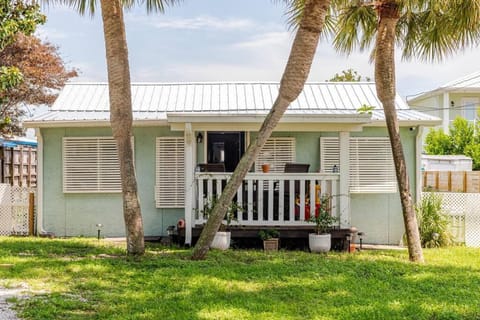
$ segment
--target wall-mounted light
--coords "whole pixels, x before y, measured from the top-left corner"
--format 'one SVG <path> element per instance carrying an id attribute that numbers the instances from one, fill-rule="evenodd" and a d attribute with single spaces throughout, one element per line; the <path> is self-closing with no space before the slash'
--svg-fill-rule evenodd
<path id="1" fill-rule="evenodd" d="M 454 107 L 455 106 L 455 102 L 452 100 L 450 103 L 451 107 Z"/>
<path id="2" fill-rule="evenodd" d="M 198 143 L 202 143 L 203 141 L 203 134 L 200 132 L 199 132 L 196 137 L 196 142 Z"/>

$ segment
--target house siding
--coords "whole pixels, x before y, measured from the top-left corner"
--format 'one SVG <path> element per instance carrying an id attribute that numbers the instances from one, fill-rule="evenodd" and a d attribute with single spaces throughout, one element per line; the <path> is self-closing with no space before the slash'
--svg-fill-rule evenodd
<path id="1" fill-rule="evenodd" d="M 78 193 L 64 194 L 62 187 L 62 137 L 83 137 L 112 136 L 111 128 L 53 128 L 51 129 L 42 129 L 43 143 L 43 160 L 44 166 L 43 177 L 43 228 L 47 231 L 52 232 L 58 236 L 95 236 L 97 232 L 96 224 L 102 223 L 102 235 L 106 237 L 125 236 L 125 229 L 122 210 L 122 198 L 120 193 Z M 133 129 L 134 139 L 135 159 L 139 196 L 141 204 L 145 236 L 157 236 L 166 233 L 166 228 L 170 225 L 176 225 L 177 221 L 184 216 L 184 209 L 160 209 L 155 207 L 154 195 L 155 173 L 155 137 L 160 136 L 183 136 L 183 132 L 171 132 L 168 127 L 142 127 Z"/>
<path id="2" fill-rule="evenodd" d="M 62 137 L 112 136 L 110 128 L 52 128 L 41 130 L 44 144 L 43 215 L 44 229 L 54 233 L 58 236 L 95 236 L 97 231 L 96 223 L 103 224 L 102 235 L 107 237 L 124 236 L 125 232 L 123 219 L 121 194 L 114 193 L 98 194 L 93 193 L 79 194 L 65 194 L 62 190 Z M 136 127 L 133 132 L 134 136 L 135 160 L 139 194 L 146 236 L 166 235 L 166 228 L 170 225 L 175 225 L 179 219 L 184 217 L 184 209 L 160 209 L 155 207 L 154 193 L 155 177 L 155 138 L 161 136 L 183 136 L 183 132 L 176 131 L 172 132 L 168 127 Z M 387 193 L 383 194 L 351 194 L 351 225 L 366 233 L 364 240 L 369 243 L 398 244 L 404 232 L 400 202 L 398 193 Z M 314 172 L 319 170 L 320 151 L 319 142 L 322 136 L 338 136 L 333 132 L 274 132 L 273 137 L 294 137 L 296 142 L 296 162 L 311 163 L 310 171 Z M 415 190 L 415 132 L 402 127 L 401 132 L 405 153 L 412 189 Z M 361 132 L 352 132 L 350 136 L 386 137 L 387 133 L 386 128 L 366 128 Z M 197 163 L 204 162 L 204 142 L 197 145 Z M 256 133 L 251 132 L 249 140 L 254 140 Z"/>
<path id="3" fill-rule="evenodd" d="M 369 243 L 386 244 L 398 244 L 401 240 L 404 233 L 404 227 L 400 199 L 398 193 L 363 193 L 361 194 L 351 194 L 351 225 L 365 233 L 364 240 Z M 320 137 L 325 137 L 338 136 L 337 132 L 323 132 L 319 133 L 311 132 L 274 132 L 271 136 L 276 137 L 281 136 L 294 137 L 296 141 L 296 161 L 302 163 L 311 163 L 310 171 L 315 172 L 319 170 L 320 156 L 319 143 Z M 415 148 L 416 140 L 416 131 L 410 131 L 409 128 L 401 128 L 401 135 L 407 166 L 409 169 L 409 178 L 411 186 L 411 190 L 415 190 L 416 186 L 415 172 L 416 160 L 415 162 L 416 152 Z M 366 127 L 362 132 L 352 132 L 351 137 L 389 137 L 386 128 Z M 411 194 L 415 199 L 415 191 Z M 252 140 L 256 134 L 251 134 Z"/>

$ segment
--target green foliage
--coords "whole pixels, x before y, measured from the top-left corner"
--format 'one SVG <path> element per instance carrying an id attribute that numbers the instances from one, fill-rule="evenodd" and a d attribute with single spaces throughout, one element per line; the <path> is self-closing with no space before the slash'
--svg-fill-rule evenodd
<path id="1" fill-rule="evenodd" d="M 471 157 L 473 161 L 473 169 L 478 170 L 480 169 L 480 132 L 478 126 L 475 128 L 474 124 L 461 117 L 457 117 L 450 127 L 450 134 L 444 133 L 442 129 L 430 129 L 425 141 L 425 150 L 428 155 L 458 155 L 462 154 Z"/>
<path id="2" fill-rule="evenodd" d="M 360 114 L 368 114 L 370 115 L 374 112 L 372 111 L 376 108 L 374 106 L 370 106 L 370 105 L 363 104 L 361 107 L 357 108 L 357 112 Z"/>
<path id="3" fill-rule="evenodd" d="M 425 139 L 425 145 L 424 147 L 427 154 L 432 155 L 445 155 L 452 154 L 450 136 L 444 132 L 441 128 L 437 129 L 431 128 Z"/>
<path id="4" fill-rule="evenodd" d="M 8 45 L 14 42 L 17 34 L 22 33 L 26 35 L 31 35 L 35 30 L 37 25 L 45 23 L 46 19 L 45 15 L 41 14 L 39 5 L 33 2 L 33 4 L 26 1 L 18 0 L 0 0 L 0 51 L 4 49 Z"/>
<path id="5" fill-rule="evenodd" d="M 449 217 L 441 209 L 442 199 L 440 195 L 433 193 L 427 193 L 423 196 L 420 204 L 416 206 L 416 210 L 422 247 L 427 248 L 435 248 L 453 245 L 453 237 L 449 230 Z"/>
<path id="6" fill-rule="evenodd" d="M 469 157 L 472 158 L 473 166 L 473 170 L 480 170 L 480 144 L 477 143 L 473 144 L 467 145 L 464 151 L 464 154 Z"/>
<path id="7" fill-rule="evenodd" d="M 341 74 L 336 73 L 334 77 L 327 81 L 336 82 L 354 82 L 367 81 L 371 81 L 370 77 L 365 77 L 362 81 L 362 76 L 357 73 L 358 72 L 354 70 L 350 68 L 350 69 L 341 71 Z"/>
<path id="8" fill-rule="evenodd" d="M 0 91 L 4 91 L 16 86 L 20 84 L 23 80 L 23 76 L 19 69 L 16 67 L 12 67 L 0 66 Z"/>
<path id="9" fill-rule="evenodd" d="M 35 30 L 37 25 L 45 23 L 46 17 L 40 13 L 40 6 L 34 2 L 32 4 L 19 0 L 0 0 L 0 51 L 2 51 L 16 40 L 17 35 L 21 33 L 27 35 L 32 34 Z M 23 81 L 23 77 L 19 69 L 14 66 L 6 66 L 0 65 L 0 93 L 17 86 Z M 0 101 L 1 106 L 5 101 Z"/>
<path id="10" fill-rule="evenodd" d="M 466 146 L 470 145 L 474 143 L 474 128 L 473 124 L 469 122 L 464 118 L 460 117 L 456 117 L 453 122 L 453 123 L 450 127 L 451 152 L 454 154 L 464 154 Z"/>
<path id="11" fill-rule="evenodd" d="M 328 233 L 329 228 L 331 228 L 334 223 L 338 221 L 338 218 L 331 215 L 331 208 L 330 204 L 332 199 L 332 197 L 328 195 L 322 195 L 320 201 L 320 205 L 317 212 L 311 216 L 309 221 L 316 224 L 315 230 L 317 234 L 321 234 Z"/>
<path id="12" fill-rule="evenodd" d="M 219 231 L 223 231 L 228 230 L 230 225 L 231 225 L 232 221 L 236 221 L 236 214 L 241 212 L 244 210 L 243 209 L 239 204 L 235 202 L 231 202 L 229 206 L 227 208 L 226 213 L 224 219 L 226 224 L 222 224 Z M 218 199 L 214 197 L 212 200 L 208 201 L 205 204 L 203 209 L 198 211 L 202 214 L 205 219 L 208 219 L 211 215 L 215 206 L 217 205 L 218 201 Z"/>
<path id="13" fill-rule="evenodd" d="M 274 238 L 278 238 L 280 234 L 278 230 L 274 229 L 265 229 L 267 230 L 263 230 L 259 231 L 259 237 L 263 240 L 268 240 Z"/>
<path id="14" fill-rule="evenodd" d="M 307 252 L 282 250 L 274 255 L 266 255 L 260 250 L 244 250 L 212 251 L 206 261 L 190 261 L 190 250 L 147 244 L 146 255 L 138 261 L 125 258 L 124 242 L 115 246 L 107 241 L 92 239 L 45 239 L 0 237 L 0 264 L 12 264 L 12 267 L 0 267 L 0 285 L 10 287 L 25 285 L 32 289 L 32 293 L 15 301 L 20 318 L 29 320 L 82 319 L 122 320 L 127 319 L 232 319 L 253 320 L 284 319 L 288 320 L 315 319 L 367 320 L 376 319 L 412 319 L 421 320 L 448 319 L 467 320 L 480 318 L 479 302 L 480 298 L 480 249 L 453 247 L 446 249 L 425 249 L 426 264 L 416 265 L 409 263 L 406 251 L 363 251 L 351 254 L 333 252 L 328 255 L 313 255 Z"/>

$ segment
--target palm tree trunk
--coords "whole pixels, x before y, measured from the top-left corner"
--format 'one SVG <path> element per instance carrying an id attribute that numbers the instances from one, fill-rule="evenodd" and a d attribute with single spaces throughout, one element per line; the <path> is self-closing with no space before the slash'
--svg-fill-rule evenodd
<path id="1" fill-rule="evenodd" d="M 269 113 L 264 121 L 254 142 L 250 144 L 246 152 L 240 161 L 212 211 L 212 213 L 203 230 L 192 254 L 192 260 L 200 260 L 205 258 L 215 235 L 235 194 L 261 149 L 278 123 L 291 102 L 295 100 L 301 92 L 307 79 L 318 43 L 320 34 L 330 5 L 330 0 L 312 0 L 306 2 L 302 19 L 300 23 L 280 85 L 279 93 Z"/>
<path id="2" fill-rule="evenodd" d="M 123 201 L 123 210 L 127 240 L 127 254 L 132 255 L 144 255 L 144 237 L 142 217 L 137 191 L 137 185 L 133 157 L 133 150 L 131 141 L 132 133 L 132 117 L 131 88 L 128 55 L 122 5 L 121 0 L 101 0 L 102 17 L 103 21 L 108 73 L 110 108 L 110 118 L 113 136 L 116 140 L 119 160 L 122 185 Z"/>
<path id="3" fill-rule="evenodd" d="M 399 19 L 398 6 L 395 1 L 384 1 L 377 7 L 379 18 L 378 30 L 375 51 L 375 77 L 377 94 L 383 105 L 387 127 L 388 129 L 399 189 L 410 260 L 414 262 L 423 262 L 424 260 L 420 240 L 418 227 L 413 205 L 406 165 L 400 134 L 395 105 L 396 86 L 395 81 L 395 62 L 394 58 L 395 36 L 396 25 Z"/>

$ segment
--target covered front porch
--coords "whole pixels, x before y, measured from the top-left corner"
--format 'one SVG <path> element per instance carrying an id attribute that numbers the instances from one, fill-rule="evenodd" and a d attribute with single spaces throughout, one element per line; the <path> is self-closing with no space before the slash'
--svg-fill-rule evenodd
<path id="1" fill-rule="evenodd" d="M 338 218 L 337 229 L 346 229 L 351 228 L 349 182 L 349 143 L 350 133 L 345 131 L 338 133 L 340 152 L 340 160 L 339 167 L 344 170 L 329 170 L 329 172 L 304 172 L 300 173 L 278 172 L 249 172 L 238 189 L 233 201 L 233 220 L 229 226 L 239 234 L 251 235 L 263 228 L 275 228 L 281 230 L 289 230 L 288 234 L 294 234 L 296 229 L 302 234 L 314 228 L 314 224 L 308 220 L 313 214 L 318 213 L 322 205 L 328 205 L 327 210 L 334 216 Z M 186 168 L 193 168 L 185 171 L 185 244 L 192 244 L 192 238 L 196 237 L 208 218 L 208 211 L 222 192 L 232 173 L 228 172 L 199 172 L 196 157 L 195 131 L 191 132 L 189 137 L 187 128 L 185 135 L 185 156 Z"/>

